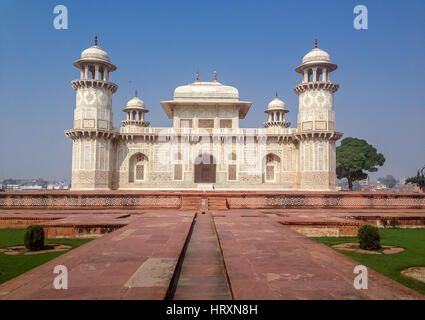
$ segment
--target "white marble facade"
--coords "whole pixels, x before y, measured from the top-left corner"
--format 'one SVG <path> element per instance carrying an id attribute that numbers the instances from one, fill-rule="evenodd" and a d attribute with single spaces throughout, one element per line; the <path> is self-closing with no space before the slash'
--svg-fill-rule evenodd
<path id="1" fill-rule="evenodd" d="M 73 141 L 72 166 L 72 190 L 191 189 L 242 190 L 335 190 L 335 142 L 343 135 L 335 130 L 333 95 L 338 89 L 338 84 L 330 81 L 330 73 L 338 67 L 331 62 L 329 54 L 315 46 L 303 59 L 295 71 L 301 74 L 302 82 L 293 89 L 299 97 L 299 107 L 297 128 L 291 128 L 284 115 L 289 111 L 277 96 L 268 104 L 262 128 L 239 128 L 239 120 L 244 119 L 252 103 L 240 100 L 238 89 L 218 83 L 216 73 L 212 82 L 201 82 L 197 72 L 196 82 L 175 88 L 173 100 L 160 101 L 166 115 L 173 120 L 173 127 L 167 128 L 151 127 L 147 119 L 148 109 L 136 93 L 123 110 L 125 114 L 119 130 L 113 127 L 112 96 L 119 86 L 109 81 L 109 73 L 116 69 L 106 52 L 99 47 L 95 38 L 95 45 L 83 51 L 80 59 L 73 63 L 80 71 L 80 78 L 70 83 L 76 91 L 76 106 L 74 114 L 74 128 L 65 132 Z"/>

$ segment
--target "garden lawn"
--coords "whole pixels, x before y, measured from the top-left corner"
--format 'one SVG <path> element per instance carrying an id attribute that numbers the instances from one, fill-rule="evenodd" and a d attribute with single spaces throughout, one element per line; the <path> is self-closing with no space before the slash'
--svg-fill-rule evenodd
<path id="1" fill-rule="evenodd" d="M 72 246 L 72 249 L 56 252 L 46 253 L 31 255 L 7 255 L 3 253 L 0 253 L 0 284 L 5 282 L 40 265 L 45 263 L 71 250 L 92 240 L 93 239 L 45 239 L 45 244 L 63 244 Z M 2 248 L 11 246 L 24 245 L 24 237 L 25 229 L 0 229 L 0 248 Z"/>
<path id="2" fill-rule="evenodd" d="M 425 284 L 421 282 L 400 274 L 401 271 L 410 267 L 425 267 L 425 229 L 410 229 L 392 228 L 384 229 L 380 228 L 379 233 L 381 237 L 381 245 L 391 245 L 404 248 L 404 252 L 388 255 L 366 254 L 340 250 L 337 251 L 368 267 L 404 285 L 425 295 Z M 351 242 L 358 242 L 357 237 L 315 237 L 316 240 L 326 245 L 331 246 L 337 244 Z"/>

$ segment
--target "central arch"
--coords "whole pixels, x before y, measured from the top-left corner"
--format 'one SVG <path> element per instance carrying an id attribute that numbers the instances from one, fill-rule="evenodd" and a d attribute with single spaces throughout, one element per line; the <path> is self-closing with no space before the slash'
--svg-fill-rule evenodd
<path id="1" fill-rule="evenodd" d="M 203 154 L 198 156 L 195 160 L 194 165 L 194 183 L 216 183 L 216 165 L 215 160 L 213 156 L 209 154 Z"/>

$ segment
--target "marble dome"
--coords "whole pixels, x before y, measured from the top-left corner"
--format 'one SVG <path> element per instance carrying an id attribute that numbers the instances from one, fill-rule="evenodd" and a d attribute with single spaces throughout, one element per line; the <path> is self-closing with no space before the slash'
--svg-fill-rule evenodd
<path id="1" fill-rule="evenodd" d="M 177 87 L 174 92 L 174 100 L 197 100 L 201 99 L 212 100 L 224 100 L 239 101 L 239 93 L 237 89 L 231 86 L 227 86 L 220 83 L 216 81 L 212 82 L 200 82 L 198 81 L 191 84 Z"/>
<path id="2" fill-rule="evenodd" d="M 136 96 L 134 97 L 128 101 L 126 107 L 122 110 L 125 112 L 129 110 L 135 110 L 144 111 L 148 112 L 148 111 L 145 107 L 145 105 L 143 101 L 139 98 Z"/>
<path id="3" fill-rule="evenodd" d="M 326 66 L 327 70 L 329 71 L 333 71 L 337 69 L 337 65 L 331 62 L 331 59 L 329 54 L 325 51 L 317 47 L 317 40 L 315 43 L 315 47 L 305 55 L 302 59 L 302 64 L 295 69 L 297 73 L 303 73 L 305 69 L 316 66 Z"/>
<path id="4" fill-rule="evenodd" d="M 331 63 L 330 56 L 327 52 L 323 50 L 318 48 L 314 48 L 308 53 L 304 56 L 302 60 L 302 64 L 311 63 L 311 62 L 318 63 L 324 62 L 325 63 Z"/>
<path id="5" fill-rule="evenodd" d="M 110 58 L 106 51 L 102 50 L 101 48 L 96 45 L 95 45 L 84 50 L 81 54 L 81 60 L 97 60 L 106 62 L 110 63 Z"/>
<path id="6" fill-rule="evenodd" d="M 131 107 L 132 108 L 144 108 L 144 102 L 136 96 L 137 97 L 134 97 L 130 100 L 129 100 L 127 104 L 127 108 Z"/>
<path id="7" fill-rule="evenodd" d="M 283 101 L 276 97 L 268 104 L 268 109 L 285 109 L 285 103 Z"/>

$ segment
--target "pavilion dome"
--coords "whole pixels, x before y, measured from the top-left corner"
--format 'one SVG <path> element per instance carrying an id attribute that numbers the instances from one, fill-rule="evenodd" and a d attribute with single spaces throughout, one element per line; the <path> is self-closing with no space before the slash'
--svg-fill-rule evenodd
<path id="1" fill-rule="evenodd" d="M 216 81 L 212 82 L 200 82 L 198 81 L 191 84 L 177 87 L 174 92 L 174 99 L 177 100 L 226 100 L 239 101 L 239 93 L 237 89 L 231 86 L 227 86 L 220 83 Z"/>
<path id="2" fill-rule="evenodd" d="M 269 101 L 268 107 L 269 111 L 271 109 L 275 110 L 276 109 L 285 109 L 285 103 L 277 97 L 275 97 L 270 103 Z"/>
<path id="3" fill-rule="evenodd" d="M 138 99 L 137 94 L 136 92 L 136 96 L 131 99 L 128 101 L 126 107 L 122 110 L 125 112 L 131 110 L 141 111 L 148 112 L 148 111 L 145 107 L 145 105 L 143 101 L 139 98 Z"/>
<path id="4" fill-rule="evenodd" d="M 144 108 L 144 102 L 136 96 L 129 100 L 127 104 L 127 108 Z"/>
<path id="5" fill-rule="evenodd" d="M 331 60 L 329 53 L 317 47 L 317 40 L 315 40 L 315 47 L 304 56 L 302 60 L 302 64 L 295 69 L 297 73 L 303 73 L 304 70 L 308 68 L 320 65 L 322 66 L 326 66 L 329 71 L 333 71 L 337 69 L 337 65 L 332 63 Z"/>
<path id="6" fill-rule="evenodd" d="M 110 58 L 107 52 L 102 49 L 96 45 L 93 46 L 88 48 L 81 52 L 81 60 L 97 60 L 110 63 Z"/>
<path id="7" fill-rule="evenodd" d="M 317 48 L 314 48 L 308 53 L 304 56 L 302 60 L 302 64 L 312 63 L 331 63 L 330 55 L 325 51 L 321 49 Z"/>

